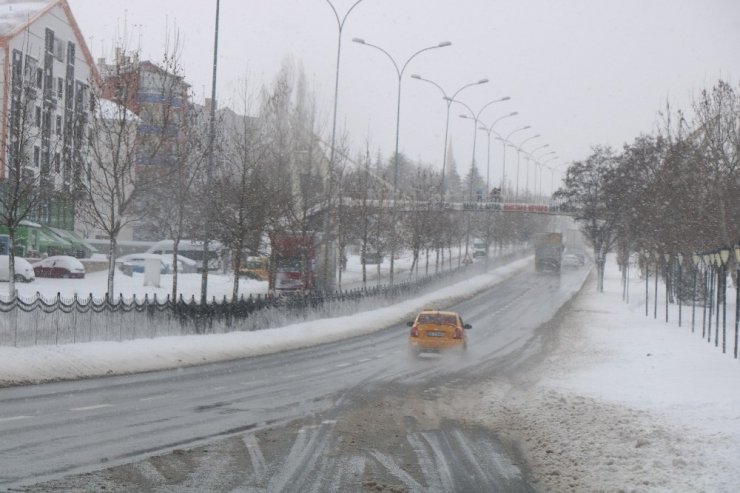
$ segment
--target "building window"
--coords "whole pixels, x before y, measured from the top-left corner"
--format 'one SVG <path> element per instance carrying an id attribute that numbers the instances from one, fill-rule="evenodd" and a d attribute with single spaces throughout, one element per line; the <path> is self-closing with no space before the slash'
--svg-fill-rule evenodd
<path id="1" fill-rule="evenodd" d="M 36 88 L 41 89 L 43 85 L 43 69 L 39 67 L 36 71 Z"/>
<path id="2" fill-rule="evenodd" d="M 64 79 L 60 76 L 57 80 L 57 88 L 58 98 L 62 98 L 63 97 L 64 85 Z"/>
<path id="3" fill-rule="evenodd" d="M 55 152 L 53 160 L 53 166 L 55 174 L 60 172 L 60 154 Z"/>
<path id="4" fill-rule="evenodd" d="M 34 150 L 33 159 L 34 167 L 39 168 L 40 160 L 40 149 L 38 146 L 34 146 Z"/>
<path id="5" fill-rule="evenodd" d="M 67 63 L 71 65 L 74 65 L 75 57 L 75 45 L 74 43 L 70 41 L 67 45 Z"/>
<path id="6" fill-rule="evenodd" d="M 38 128 L 42 127 L 41 126 L 41 108 L 39 107 L 35 107 L 35 126 Z"/>
<path id="7" fill-rule="evenodd" d="M 34 85 L 37 71 L 38 67 L 38 61 L 34 58 L 26 54 L 24 77 L 25 81 L 28 85 Z"/>
<path id="8" fill-rule="evenodd" d="M 57 115 L 56 118 L 56 133 L 57 135 L 61 135 L 62 133 L 62 117 L 59 115 Z"/>
<path id="9" fill-rule="evenodd" d="M 65 49 L 65 43 L 60 39 L 54 36 L 53 43 L 53 53 L 55 58 L 59 61 L 64 61 Z"/>
<path id="10" fill-rule="evenodd" d="M 44 111 L 43 114 L 43 122 L 42 131 L 48 136 L 51 132 L 51 115 L 50 111 Z"/>

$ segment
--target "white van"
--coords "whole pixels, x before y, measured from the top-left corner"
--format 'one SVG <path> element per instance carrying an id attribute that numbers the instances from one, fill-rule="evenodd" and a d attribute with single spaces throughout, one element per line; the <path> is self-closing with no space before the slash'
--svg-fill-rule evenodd
<path id="1" fill-rule="evenodd" d="M 35 280 L 35 275 L 34 270 L 30 263 L 24 258 L 16 255 L 15 260 L 15 280 L 22 282 L 31 282 Z M 0 281 L 9 281 L 9 255 L 0 255 Z"/>
<path id="2" fill-rule="evenodd" d="M 198 266 L 202 265 L 203 253 L 203 242 L 198 240 L 183 239 L 179 241 L 178 250 L 178 254 L 193 260 L 197 262 Z M 216 241 L 209 241 L 208 248 L 208 270 L 218 270 L 220 267 L 220 253 L 223 245 Z M 173 255 L 174 240 L 161 240 L 150 247 L 146 252 L 161 255 Z M 200 266 L 197 270 L 200 271 Z"/>

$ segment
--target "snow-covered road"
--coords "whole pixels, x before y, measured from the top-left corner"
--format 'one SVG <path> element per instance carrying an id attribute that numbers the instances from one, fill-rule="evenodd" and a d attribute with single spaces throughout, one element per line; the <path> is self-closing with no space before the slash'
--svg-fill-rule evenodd
<path id="1" fill-rule="evenodd" d="M 479 424 L 517 445 L 527 462 L 536 485 L 543 491 L 607 492 L 738 492 L 740 455 L 740 362 L 701 338 L 701 326 L 692 334 L 685 306 L 683 327 L 677 327 L 677 307 L 671 306 L 671 322 L 645 316 L 644 298 L 633 296 L 630 305 L 621 300 L 620 272 L 612 261 L 607 266 L 605 293 L 596 293 L 592 278 L 567 310 L 545 329 L 555 331 L 551 348 L 516 375 L 503 375 L 465 387 L 442 389 L 441 398 L 472 423 Z M 174 350 L 174 355 L 197 359 L 202 351 L 217 353 L 251 345 L 245 340 L 238 347 L 231 338 L 251 335 L 211 336 L 207 345 L 203 339 L 148 342 L 149 350 L 141 346 L 136 358 L 110 359 L 134 343 L 112 343 L 113 347 L 91 366 L 75 367 L 74 371 L 88 371 L 97 364 L 117 362 L 125 369 L 124 359 L 143 366 L 142 360 L 166 365 L 166 351 Z M 44 365 L 44 378 L 57 371 L 59 376 L 73 377 L 63 365 L 85 348 L 43 348 L 57 358 L 52 364 L 37 348 L 2 348 L 0 375 L 12 371 L 33 374 L 38 363 Z M 274 336 L 261 335 L 265 352 L 285 346 L 287 332 L 274 331 Z M 474 279 L 482 286 L 496 282 L 521 263 Z M 478 288 L 469 282 L 464 286 L 450 286 L 443 297 L 458 297 Z M 308 323 L 292 327 L 292 335 L 303 337 L 312 332 Z M 324 325 L 332 331 L 349 328 L 347 319 Z M 365 327 L 369 319 L 380 324 L 387 322 L 377 315 L 362 317 Z M 639 293 L 644 281 L 633 279 L 632 293 Z M 397 320 L 407 308 L 382 315 Z M 100 346 L 87 353 L 100 355 Z M 728 316 L 728 329 L 735 320 Z M 728 314 L 734 313 L 734 306 L 728 306 Z"/>

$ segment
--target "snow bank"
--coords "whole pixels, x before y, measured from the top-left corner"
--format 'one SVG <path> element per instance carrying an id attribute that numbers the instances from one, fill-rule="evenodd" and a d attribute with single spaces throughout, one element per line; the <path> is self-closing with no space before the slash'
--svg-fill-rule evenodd
<path id="1" fill-rule="evenodd" d="M 469 296 L 501 281 L 530 266 L 532 261 L 529 257 L 451 285 L 431 293 L 384 308 L 338 318 L 318 320 L 254 332 L 235 332 L 226 334 L 167 337 L 119 342 L 98 342 L 56 346 L 43 346 L 24 348 L 0 347 L 0 386 L 16 384 L 150 371 L 215 362 L 311 346 L 369 333 L 400 323 L 424 306 L 450 304 L 454 300 Z"/>

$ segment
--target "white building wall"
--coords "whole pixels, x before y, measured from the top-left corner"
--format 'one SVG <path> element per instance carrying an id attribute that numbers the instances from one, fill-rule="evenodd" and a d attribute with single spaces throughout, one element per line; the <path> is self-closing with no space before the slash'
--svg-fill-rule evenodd
<path id="1" fill-rule="evenodd" d="M 49 170 L 48 178 L 53 184 L 55 189 L 61 189 L 64 183 L 64 162 L 62 144 L 62 136 L 65 130 L 71 131 L 71 127 L 65 119 L 65 96 L 68 92 L 72 94 L 72 107 L 76 104 L 76 93 L 82 88 L 88 87 L 85 105 L 79 109 L 90 116 L 89 89 L 93 83 L 93 69 L 85 58 L 84 39 L 71 25 L 62 5 L 57 4 L 7 41 L 7 50 L 1 50 L 4 76 L 0 82 L 0 107 L 9 112 L 11 102 L 2 100 L 6 97 L 10 98 L 10 88 L 14 50 L 21 51 L 23 58 L 24 78 L 34 78 L 28 82 L 35 86 L 36 75 L 26 70 L 28 55 L 36 60 L 36 67 L 41 69 L 44 78 L 46 30 L 51 29 L 54 34 L 54 55 L 51 65 L 51 74 L 52 100 L 56 104 L 45 104 L 43 87 L 36 90 L 35 106 L 40 113 L 43 123 L 44 113 L 48 114 L 50 127 L 49 146 L 44 145 L 40 136 L 32 145 L 34 149 L 28 149 L 31 162 L 29 167 L 38 176 L 41 172 L 44 155 L 44 148 L 48 148 Z M 74 44 L 74 72 L 72 78 L 67 77 L 69 42 Z M 8 117 L 4 115 L 3 121 L 7 133 Z M 72 182 L 72 173 L 67 173 L 68 184 Z M 69 160 L 73 170 L 75 161 L 73 155 Z M 81 149 L 83 157 L 86 153 L 84 143 Z M 71 118 L 71 111 L 66 119 Z"/>

